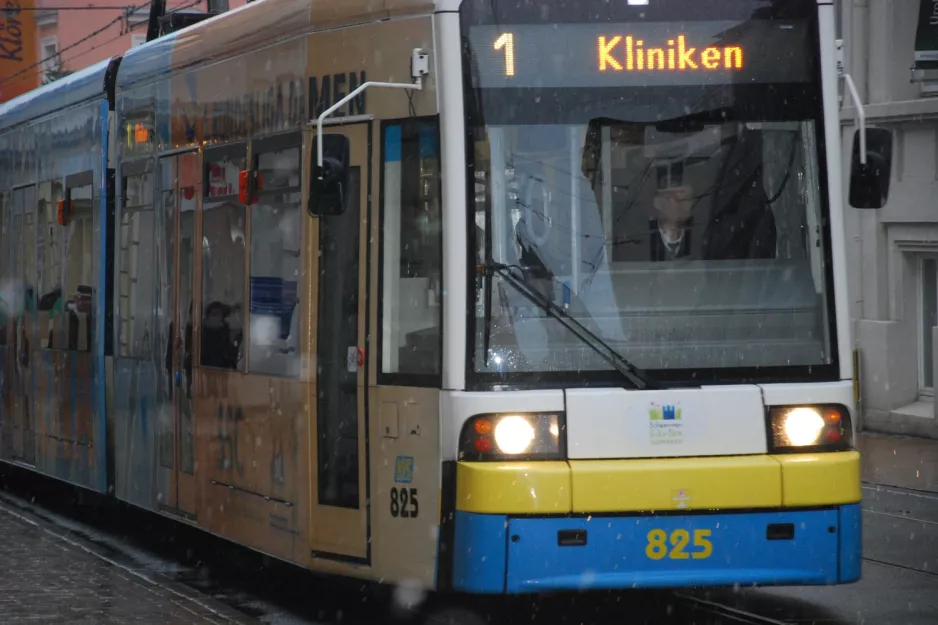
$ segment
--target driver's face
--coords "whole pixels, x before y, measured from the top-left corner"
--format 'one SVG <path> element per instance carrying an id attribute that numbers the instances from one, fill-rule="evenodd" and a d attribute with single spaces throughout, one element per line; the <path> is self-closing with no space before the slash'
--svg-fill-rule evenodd
<path id="1" fill-rule="evenodd" d="M 658 190 L 654 198 L 654 206 L 664 220 L 674 223 L 680 223 L 685 222 L 690 219 L 693 202 L 693 191 L 691 187 L 686 186 Z"/>

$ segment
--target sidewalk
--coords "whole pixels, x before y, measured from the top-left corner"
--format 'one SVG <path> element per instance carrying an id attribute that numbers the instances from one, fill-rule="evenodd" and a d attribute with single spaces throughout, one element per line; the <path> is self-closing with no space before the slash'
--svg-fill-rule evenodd
<path id="1" fill-rule="evenodd" d="M 857 445 L 861 453 L 862 470 L 861 479 L 865 484 L 898 487 L 912 490 L 938 493 L 938 441 L 900 436 L 863 432 L 858 435 Z"/>
<path id="2" fill-rule="evenodd" d="M 101 624 L 134 623 L 179 625 L 249 623 L 256 622 L 210 598 L 151 573 L 124 566 L 110 558 L 95 545 L 4 503 L 0 503 L 0 603 L 0 623 L 76 623 Z"/>

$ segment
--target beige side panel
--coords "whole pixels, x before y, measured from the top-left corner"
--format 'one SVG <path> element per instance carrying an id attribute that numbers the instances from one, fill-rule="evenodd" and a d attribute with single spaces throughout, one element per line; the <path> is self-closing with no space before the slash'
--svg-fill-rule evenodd
<path id="1" fill-rule="evenodd" d="M 307 39 L 308 61 L 308 74 L 315 79 L 320 90 L 316 103 L 310 103 L 311 107 L 327 108 L 322 104 L 331 104 L 352 90 L 350 74 L 358 78 L 364 71 L 367 81 L 397 82 L 412 83 L 410 64 L 413 48 L 420 48 L 430 51 L 431 73 L 425 80 L 422 91 L 414 92 L 412 99 L 415 115 L 420 116 L 437 114 L 437 104 L 434 55 L 431 18 L 419 17 L 346 28 L 314 34 Z M 357 102 L 350 103 L 337 112 L 337 116 L 366 113 L 374 115 L 376 120 L 409 117 L 407 92 L 399 89 L 371 88 L 364 93 L 364 107 L 359 107 Z M 325 78 L 330 82 L 325 93 L 321 93 Z M 335 79 L 337 75 L 342 82 L 337 87 Z M 376 137 L 380 127 L 376 124 Z"/>
<path id="2" fill-rule="evenodd" d="M 439 521 L 441 472 L 439 420 L 439 389 L 378 387 L 370 389 L 371 497 L 372 553 L 374 573 L 391 583 L 411 582 L 430 588 L 434 585 Z"/>
<path id="3" fill-rule="evenodd" d="M 172 67 L 176 69 L 197 63 L 243 53 L 257 47 L 263 47 L 305 31 L 335 28 L 350 24 L 381 20 L 397 16 L 433 12 L 434 4 L 428 0 L 265 0 L 247 4 L 216 19 L 211 20 L 182 31 L 177 37 L 172 50 Z"/>

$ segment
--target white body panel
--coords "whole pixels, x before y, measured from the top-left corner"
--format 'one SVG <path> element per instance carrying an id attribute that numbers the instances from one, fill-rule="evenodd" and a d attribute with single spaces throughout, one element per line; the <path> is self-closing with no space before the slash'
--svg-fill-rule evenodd
<path id="1" fill-rule="evenodd" d="M 445 257 L 443 267 L 445 287 L 442 294 L 443 317 L 443 389 L 458 390 L 465 388 L 467 290 L 466 285 L 467 265 L 467 210 L 465 122 L 463 97 L 459 15 L 455 12 L 435 13 L 433 20 L 437 70 L 436 74 L 440 115 L 443 246 Z"/>
<path id="2" fill-rule="evenodd" d="M 842 187 L 835 47 L 834 5 L 819 1 L 820 53 L 824 110 L 825 162 L 819 163 L 829 177 L 828 191 L 834 283 L 833 296 L 837 333 L 831 340 L 837 344 L 840 381 L 812 383 L 765 383 L 641 392 L 616 388 L 489 392 L 463 392 L 466 380 L 466 322 L 467 290 L 465 133 L 460 61 L 457 47 L 447 44 L 460 38 L 457 13 L 460 0 L 438 0 L 434 24 L 440 72 L 438 90 L 441 115 L 443 160 L 445 276 L 447 282 L 444 309 L 444 370 L 441 400 L 441 443 L 443 460 L 456 460 L 460 430 L 467 419 L 476 414 L 498 412 L 566 411 L 568 454 L 571 459 L 678 457 L 767 453 L 766 405 L 841 404 L 848 407 L 856 423 L 852 383 L 852 350 L 845 261 L 844 192 Z M 680 426 L 673 420 L 657 420 L 654 428 L 649 413 L 652 404 L 681 406 Z M 680 432 L 680 436 L 668 436 L 681 442 L 653 443 L 651 431 Z"/>
<path id="3" fill-rule="evenodd" d="M 840 127 L 836 61 L 836 29 L 833 3 L 818 4 L 819 18 L 821 75 L 824 121 L 826 163 L 820 163 L 828 176 L 828 196 L 834 283 L 834 296 L 840 376 L 842 380 L 852 379 L 852 354 L 853 350 L 846 265 L 843 183 L 841 176 L 841 131 Z"/>
<path id="4" fill-rule="evenodd" d="M 754 454 L 765 453 L 767 449 L 765 418 L 761 389 L 754 385 L 731 386 L 651 391 L 632 391 L 620 389 L 571 389 L 566 391 L 568 458 L 575 459 L 674 457 Z M 672 406 L 681 411 L 672 419 L 653 419 L 651 414 L 655 407 Z"/>
<path id="5" fill-rule="evenodd" d="M 562 412 L 564 408 L 564 392 L 560 390 L 540 390 L 534 391 L 484 392 L 442 392 L 440 412 L 443 423 L 441 430 L 442 448 L 442 461 L 456 460 L 460 433 L 464 423 L 472 416 L 485 413 L 508 412 Z"/>
<path id="6" fill-rule="evenodd" d="M 814 383 L 795 383 L 761 384 L 764 402 L 768 406 L 774 406 L 798 404 L 840 404 L 845 406 L 853 413 L 855 407 L 853 403 L 853 385 L 851 380 L 842 382 Z"/>

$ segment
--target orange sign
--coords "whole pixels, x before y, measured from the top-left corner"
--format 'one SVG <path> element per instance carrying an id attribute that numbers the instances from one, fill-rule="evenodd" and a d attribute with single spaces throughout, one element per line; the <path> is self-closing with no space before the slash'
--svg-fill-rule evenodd
<path id="1" fill-rule="evenodd" d="M 608 37 L 600 35 L 597 39 L 599 71 L 604 72 L 610 69 L 614 71 L 697 71 L 738 70 L 743 69 L 743 50 L 739 45 L 720 47 L 711 46 L 703 48 L 688 46 L 685 35 L 681 34 L 674 39 L 669 39 L 665 47 L 645 47 L 645 42 L 630 35 Z"/>
<path id="2" fill-rule="evenodd" d="M 37 56 L 37 28 L 35 18 L 35 0 L 0 0 L 0 102 L 5 102 L 40 86 L 40 73 Z"/>

